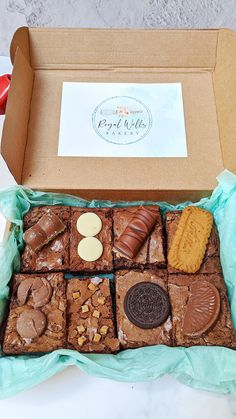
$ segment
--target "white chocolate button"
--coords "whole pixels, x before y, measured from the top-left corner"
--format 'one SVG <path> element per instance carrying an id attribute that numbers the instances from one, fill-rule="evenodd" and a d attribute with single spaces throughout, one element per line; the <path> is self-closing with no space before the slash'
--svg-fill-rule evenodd
<path id="1" fill-rule="evenodd" d="M 102 227 L 102 222 L 98 215 L 92 212 L 88 212 L 83 214 L 78 218 L 77 223 L 77 229 L 80 234 L 86 237 L 91 237 L 96 235 L 101 231 Z"/>
<path id="2" fill-rule="evenodd" d="M 93 237 L 86 237 L 79 242 L 78 247 L 78 254 L 81 258 L 82 259 L 86 261 L 95 261 L 100 258 L 103 252 L 103 246 L 101 242 L 97 238 Z"/>

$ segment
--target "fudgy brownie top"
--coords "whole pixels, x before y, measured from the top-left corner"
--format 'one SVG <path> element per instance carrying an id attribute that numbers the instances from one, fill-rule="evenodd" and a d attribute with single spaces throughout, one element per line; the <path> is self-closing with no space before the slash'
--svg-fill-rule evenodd
<path id="1" fill-rule="evenodd" d="M 143 245 L 137 256 L 132 259 L 128 259 L 124 254 L 120 253 L 117 249 L 113 248 L 114 255 L 115 267 L 124 269 L 129 268 L 138 268 L 148 266 L 155 265 L 159 267 L 164 267 L 166 262 L 165 258 L 164 243 L 163 228 L 161 215 L 159 206 L 147 206 L 147 208 L 151 208 L 157 212 L 158 218 L 157 222 L 152 232 Z M 114 208 L 113 219 L 114 241 L 118 239 L 124 231 L 127 226 L 134 216 L 137 211 L 138 207 L 124 207 L 120 208 Z"/>
<path id="2" fill-rule="evenodd" d="M 46 206 L 38 206 L 33 208 L 29 211 L 28 211 L 24 217 L 24 230 L 26 230 L 31 227 L 38 222 L 41 217 L 46 213 L 51 211 L 61 219 L 61 220 L 66 226 L 68 229 L 69 225 L 70 212 L 71 208 L 69 206 L 53 205 L 50 205 Z"/>
<path id="3" fill-rule="evenodd" d="M 82 352 L 93 352 L 108 353 L 117 351 L 119 348 L 119 342 L 115 335 L 115 330 L 109 279 L 107 278 L 91 277 L 93 278 L 85 278 L 81 279 L 75 278 L 68 280 L 67 292 L 68 308 L 68 342 L 74 348 Z"/>
<path id="4" fill-rule="evenodd" d="M 197 274 L 191 275 L 173 274 L 168 276 L 168 287 L 172 310 L 173 334 L 175 341 L 175 345 L 180 346 L 209 345 L 236 347 L 236 342 L 235 335 L 231 319 L 230 310 L 223 278 L 220 274 Z M 199 336 L 193 337 L 184 335 L 183 330 L 183 322 L 190 296 L 190 291 L 191 287 L 197 280 L 198 284 L 202 281 L 207 281 L 216 287 L 219 293 L 220 299 L 220 310 L 219 315 L 213 325 L 206 332 Z M 202 308 L 197 308 L 197 312 L 201 313 Z M 213 302 L 209 302 L 209 308 L 211 303 Z"/>
<path id="5" fill-rule="evenodd" d="M 219 238 L 217 228 L 214 223 L 212 229 L 207 246 L 206 251 L 201 267 L 198 272 L 199 273 L 207 274 L 208 273 L 221 273 L 220 256 L 220 251 Z M 176 232 L 181 215 L 181 211 L 174 211 L 170 212 L 167 212 L 165 222 L 167 237 L 167 251 L 169 251 L 173 238 Z M 182 272 L 168 265 L 168 273 L 180 273 Z"/>
<path id="6" fill-rule="evenodd" d="M 161 344 L 172 345 L 172 326 L 171 317 L 170 315 L 164 323 L 157 327 L 148 329 L 140 328 L 130 321 L 125 312 L 124 303 L 127 292 L 136 284 L 146 282 L 159 285 L 163 290 L 167 291 L 167 275 L 165 270 L 148 270 L 145 272 L 124 270 L 124 271 L 116 271 L 116 299 L 117 323 L 118 337 L 122 346 L 125 348 L 130 348 Z"/>
<path id="7" fill-rule="evenodd" d="M 62 271 L 69 269 L 69 229 L 70 211 L 70 207 L 64 206 L 45 206 L 41 207 L 35 207 L 26 214 L 24 218 L 24 231 L 28 229 L 37 223 L 41 217 L 49 211 L 57 215 L 66 227 L 65 231 L 60 234 L 51 241 L 40 250 L 37 252 L 34 252 L 27 243 L 21 257 L 21 271 L 26 273 L 37 272 Z"/>
<path id="8" fill-rule="evenodd" d="M 65 346 L 66 340 L 66 284 L 62 273 L 53 273 L 49 274 L 32 274 L 34 275 L 18 274 L 13 277 L 13 290 L 10 307 L 10 311 L 8 319 L 5 333 L 3 349 L 5 353 L 11 354 L 29 352 L 48 352 Z"/>
<path id="9" fill-rule="evenodd" d="M 71 212 L 71 223 L 70 246 L 70 269 L 72 272 L 76 272 L 80 271 L 85 272 L 108 272 L 112 271 L 113 267 L 112 246 L 113 246 L 112 223 L 112 210 L 108 208 L 95 209 L 87 208 L 82 208 L 72 207 Z M 96 213 L 102 222 L 102 229 L 95 237 L 102 243 L 103 247 L 103 251 L 102 256 L 98 259 L 94 261 L 88 261 L 84 260 L 79 256 L 78 251 L 78 244 L 85 238 L 77 231 L 77 222 L 80 216 L 89 212 Z"/>

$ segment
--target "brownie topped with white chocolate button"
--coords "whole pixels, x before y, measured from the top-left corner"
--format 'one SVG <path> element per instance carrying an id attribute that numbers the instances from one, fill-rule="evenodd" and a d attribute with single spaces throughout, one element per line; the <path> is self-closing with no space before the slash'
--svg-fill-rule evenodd
<path id="1" fill-rule="evenodd" d="M 102 272 L 104 273 L 113 271 L 113 264 L 112 247 L 113 243 L 112 224 L 112 210 L 108 208 L 102 208 L 96 209 L 72 207 L 71 212 L 70 239 L 70 272 L 82 272 L 89 273 Z"/>
<path id="2" fill-rule="evenodd" d="M 67 293 L 68 311 L 67 309 L 68 323 L 68 342 L 70 347 L 81 352 L 86 352 L 107 353 L 116 352 L 119 348 L 119 342 L 115 334 L 115 329 L 109 278 L 92 277 L 83 279 L 75 278 L 68 280 Z"/>

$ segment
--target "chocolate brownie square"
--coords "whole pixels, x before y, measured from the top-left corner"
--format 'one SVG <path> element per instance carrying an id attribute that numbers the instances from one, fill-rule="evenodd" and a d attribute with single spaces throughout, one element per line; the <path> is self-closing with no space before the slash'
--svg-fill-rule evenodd
<path id="1" fill-rule="evenodd" d="M 34 252 L 27 243 L 21 256 L 21 272 L 29 273 L 36 272 L 64 271 L 69 269 L 69 229 L 70 211 L 70 207 L 66 206 L 44 206 L 40 207 L 36 207 L 31 210 L 25 215 L 23 227 L 25 231 L 37 223 L 41 217 L 49 211 L 58 216 L 62 222 L 66 227 L 65 231 L 61 233 L 40 250 L 36 252 Z"/>
<path id="2" fill-rule="evenodd" d="M 218 232 L 214 222 L 207 246 L 205 255 L 201 266 L 197 273 L 207 274 L 216 273 L 221 273 L 220 256 L 220 248 Z M 178 223 L 180 219 L 181 215 L 181 211 L 174 211 L 172 212 L 167 212 L 166 215 L 165 224 L 167 236 L 167 251 L 169 252 L 173 238 L 177 229 Z M 184 273 L 168 265 L 168 272 L 172 274 L 173 273 Z"/>
<path id="3" fill-rule="evenodd" d="M 131 271 L 125 270 L 116 272 L 116 313 L 118 337 L 121 345 L 124 349 L 141 347 L 151 345 L 166 344 L 164 345 L 172 346 L 172 326 L 171 315 L 167 315 L 167 318 L 157 327 L 146 329 L 145 325 L 141 327 L 137 326 L 135 320 L 131 320 L 128 318 L 125 306 L 126 297 L 132 287 L 142 283 L 147 284 L 153 284 L 158 286 L 164 291 L 167 298 L 167 275 L 165 270 L 148 270 L 143 272 L 132 270 Z M 146 314 L 150 314 L 151 306 L 150 302 L 146 300 L 147 296 L 143 295 L 144 296 L 137 295 L 137 306 L 136 319 L 137 321 L 137 313 L 142 315 L 140 307 L 143 299 L 144 304 L 146 302 Z M 136 303 L 134 300 L 133 307 L 135 308 Z"/>
<path id="4" fill-rule="evenodd" d="M 115 269 L 138 269 L 143 270 L 146 268 L 150 268 L 159 267 L 157 268 L 165 267 L 166 263 L 164 247 L 164 241 L 162 220 L 159 206 L 144 206 L 156 211 L 158 218 L 157 222 L 152 232 L 143 245 L 136 257 L 131 260 L 115 248 L 113 248 Z M 136 213 L 139 207 L 125 207 L 121 208 L 114 208 L 113 219 L 114 243 L 119 238 Z"/>
<path id="5" fill-rule="evenodd" d="M 231 318 L 229 305 L 225 286 L 223 278 L 219 273 L 206 275 L 205 274 L 185 275 L 179 274 L 175 275 L 173 274 L 168 276 L 168 287 L 172 311 L 173 333 L 173 339 L 176 346 L 183 346 L 187 347 L 197 345 L 210 345 L 223 346 L 236 348 L 236 340 Z M 210 308 L 214 309 L 214 297 L 210 294 L 211 299 L 207 302 L 208 292 L 205 286 L 202 293 L 198 299 L 199 286 L 201 290 L 202 283 L 211 283 L 218 291 L 220 299 L 218 316 L 214 319 L 214 312 L 209 314 L 213 317 L 214 322 L 209 328 L 201 333 L 194 336 L 184 333 L 184 320 L 186 311 L 190 302 L 190 294 L 195 301 L 194 311 L 190 312 L 194 327 L 197 327 L 202 321 L 207 323 Z"/>
<path id="6" fill-rule="evenodd" d="M 7 354 L 36 353 L 48 352 L 65 347 L 66 341 L 66 283 L 62 273 L 51 273 L 47 274 L 29 274 L 18 274 L 13 277 L 13 291 L 10 305 L 10 309 L 5 332 L 3 347 L 3 351 Z"/>
<path id="7" fill-rule="evenodd" d="M 109 279 L 107 278 L 92 277 L 83 279 L 75 278 L 68 280 L 67 293 L 68 309 L 67 313 L 68 317 L 68 346 L 81 352 L 111 353 L 119 350 L 119 342 L 115 334 L 114 317 L 112 307 L 112 302 Z"/>
<path id="8" fill-rule="evenodd" d="M 86 272 L 84 273 L 102 272 L 104 273 L 112 271 L 113 267 L 113 263 L 112 248 L 113 244 L 112 229 L 112 210 L 108 208 L 95 209 L 87 208 L 83 208 L 71 207 L 71 223 L 70 246 L 70 270 L 73 272 Z M 77 222 L 80 216 L 89 212 L 95 213 L 101 220 L 102 224 L 102 229 L 95 237 L 102 243 L 103 247 L 103 251 L 102 256 L 98 259 L 94 261 L 88 261 L 84 260 L 79 256 L 78 251 L 78 246 L 80 242 L 84 237 L 78 232 L 77 227 Z"/>

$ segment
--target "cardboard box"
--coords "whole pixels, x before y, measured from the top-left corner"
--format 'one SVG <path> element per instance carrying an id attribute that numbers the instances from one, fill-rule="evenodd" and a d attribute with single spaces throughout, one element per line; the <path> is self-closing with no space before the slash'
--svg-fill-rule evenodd
<path id="1" fill-rule="evenodd" d="M 225 168 L 236 172 L 236 34 L 228 30 L 143 30 L 61 29 L 21 28 L 15 33 L 11 46 L 11 55 L 14 67 L 3 133 L 1 152 L 17 182 L 26 186 L 39 190 L 67 192 L 79 195 L 86 198 L 137 200 L 166 200 L 174 202 L 189 199 L 196 200 L 208 194 L 216 185 L 216 176 Z M 57 153 L 62 85 L 63 81 L 112 82 L 182 82 L 188 153 L 188 158 L 100 158 L 58 157 Z"/>

